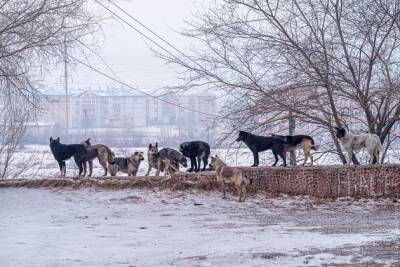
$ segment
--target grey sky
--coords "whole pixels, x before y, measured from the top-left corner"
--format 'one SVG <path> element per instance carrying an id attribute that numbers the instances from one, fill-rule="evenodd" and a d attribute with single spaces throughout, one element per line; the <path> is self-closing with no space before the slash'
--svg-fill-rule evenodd
<path id="1" fill-rule="evenodd" d="M 116 20 L 109 20 L 103 25 L 104 39 L 99 45 L 100 49 L 97 51 L 109 65 L 117 74 L 119 78 L 133 86 L 143 89 L 155 89 L 170 84 L 175 84 L 178 82 L 174 71 L 161 60 L 157 58 L 149 48 L 151 44 L 127 25 Z M 118 5 L 143 23 L 179 48 L 184 49 L 187 44 L 183 37 L 174 31 L 181 31 L 185 26 L 184 20 L 191 20 L 191 13 L 204 6 L 207 1 L 201 0 L 133 0 L 129 1 L 120 1 L 116 2 Z M 86 88 L 90 87 L 95 88 L 115 85 L 115 83 L 96 73 L 88 70 L 83 66 L 76 65 L 70 72 L 70 82 L 71 88 Z M 57 66 L 57 70 L 49 82 L 54 87 L 63 87 L 62 65 Z M 110 74 L 111 72 L 104 64 L 101 60 L 95 57 L 90 57 L 90 64 Z M 93 4 L 94 12 L 100 12 L 105 15 L 111 15 L 95 2 Z M 122 16 L 127 20 L 136 26 L 134 22 L 126 16 Z M 124 15 L 120 11 L 118 14 Z"/>

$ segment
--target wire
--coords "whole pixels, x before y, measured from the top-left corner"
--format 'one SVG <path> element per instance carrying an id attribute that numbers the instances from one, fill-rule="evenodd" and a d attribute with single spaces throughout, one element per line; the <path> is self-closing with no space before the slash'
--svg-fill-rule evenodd
<path id="1" fill-rule="evenodd" d="M 152 95 L 146 92 L 136 88 L 114 77 L 113 77 L 106 73 L 94 67 L 89 64 L 84 62 L 73 56 L 69 54 L 67 56 L 81 64 L 94 71 L 118 83 L 133 90 L 150 97 L 161 101 L 166 103 L 180 108 L 186 110 L 213 117 L 220 117 L 217 115 L 201 111 L 188 107 L 182 106 L 173 102 L 160 98 L 162 97 Z"/>
<path id="2" fill-rule="evenodd" d="M 110 0 L 106 0 L 109 2 L 125 14 L 132 19 L 137 23 L 150 32 L 172 48 L 180 54 L 182 55 L 200 67 L 202 68 L 204 67 L 188 56 L 183 52 L 179 49 L 164 38 L 158 34 L 148 27 L 138 19 L 134 17 L 134 16 L 130 14 L 118 5 L 112 1 Z M 175 58 L 177 57 L 175 56 L 174 56 Z"/>
<path id="3" fill-rule="evenodd" d="M 175 55 L 165 48 L 149 37 L 144 33 L 138 29 L 130 23 L 113 11 L 97 0 L 94 0 L 105 9 L 107 10 L 116 17 L 133 29 L 138 33 L 144 37 L 152 43 L 170 55 L 178 61 L 185 65 L 185 63 Z"/>

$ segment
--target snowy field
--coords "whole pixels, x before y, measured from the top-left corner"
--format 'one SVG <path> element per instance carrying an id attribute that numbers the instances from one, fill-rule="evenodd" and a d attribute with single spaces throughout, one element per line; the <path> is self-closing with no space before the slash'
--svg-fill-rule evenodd
<path id="1" fill-rule="evenodd" d="M 352 201 L 343 199 L 336 202 L 318 203 L 305 197 L 299 198 L 282 197 L 275 199 L 267 199 L 263 196 L 251 196 L 246 203 L 239 203 L 230 194 L 228 200 L 222 200 L 217 193 L 188 194 L 137 190 L 113 191 L 13 189 L 0 189 L 0 266 L 229 266 L 348 266 L 400 266 L 400 205 L 389 200 L 367 201 Z"/>
<path id="2" fill-rule="evenodd" d="M 28 145 L 23 148 L 18 149 L 12 162 L 11 161 L 12 170 L 9 176 L 11 178 L 40 178 L 55 177 L 59 175 L 58 165 L 52 155 L 48 145 Z M 249 149 L 242 146 L 241 148 L 223 149 L 212 149 L 211 154 L 213 155 L 217 154 L 226 161 L 225 162 L 231 166 L 249 166 L 253 164 L 253 156 Z M 138 175 L 144 175 L 147 170 L 147 148 L 112 148 L 117 157 L 128 157 L 135 151 L 143 151 L 145 154 L 145 161 L 141 163 Z M 315 165 L 324 165 L 341 164 L 338 158 L 325 156 L 321 157 L 321 154 L 315 154 L 316 161 Z M 273 161 L 272 151 L 260 152 L 260 166 L 272 165 Z M 72 159 L 67 162 L 67 176 L 77 176 L 78 170 Z M 389 152 L 387 162 L 394 163 L 399 163 L 400 152 Z M 95 159 L 93 176 L 100 176 L 104 173 L 97 159 Z M 368 160 L 365 154 L 361 153 L 357 154 L 364 165 Z M 304 157 L 301 151 L 297 151 L 299 163 L 300 165 Z M 281 159 L 277 165 L 282 165 Z M 155 170 L 151 171 L 154 175 Z"/>
<path id="3" fill-rule="evenodd" d="M 23 148 L 19 148 L 16 153 L 11 164 L 11 172 L 9 176 L 11 178 L 40 178 L 55 177 L 59 175 L 58 163 L 54 159 L 48 145 L 27 145 Z M 243 147 L 239 149 L 212 149 L 211 154 L 213 155 L 217 154 L 224 159 L 226 163 L 232 166 L 249 166 L 253 164 L 253 156 L 249 149 Z M 141 163 L 138 175 L 144 175 L 147 170 L 147 148 L 112 148 L 117 157 L 128 157 L 135 151 L 143 151 L 145 154 L 145 161 Z M 260 166 L 272 165 L 273 161 L 272 151 L 260 152 Z M 67 163 L 67 176 L 77 176 L 78 170 L 72 158 Z M 104 172 L 97 159 L 95 159 L 93 176 L 101 176 Z M 335 159 L 325 157 L 318 160 L 316 164 L 339 164 L 339 162 Z M 302 160 L 303 158 L 302 152 L 298 151 L 299 159 Z M 278 165 L 282 164 L 282 161 L 279 161 Z M 151 173 L 155 173 L 154 169 Z"/>

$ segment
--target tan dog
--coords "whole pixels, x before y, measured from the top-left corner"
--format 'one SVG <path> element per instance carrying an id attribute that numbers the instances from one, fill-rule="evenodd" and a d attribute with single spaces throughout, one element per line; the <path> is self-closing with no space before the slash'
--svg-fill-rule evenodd
<path id="1" fill-rule="evenodd" d="M 211 157 L 211 161 L 210 165 L 211 169 L 216 171 L 218 181 L 222 184 L 223 195 L 223 199 L 227 198 L 226 197 L 226 188 L 228 183 L 234 183 L 239 196 L 239 202 L 245 201 L 247 192 L 247 185 L 251 184 L 251 180 L 247 178 L 245 173 L 243 169 L 236 167 L 229 167 L 216 155 L 215 157 Z"/>
<path id="2" fill-rule="evenodd" d="M 117 172 L 120 171 L 128 174 L 128 176 L 136 176 L 139 168 L 140 163 L 144 160 L 143 154 L 145 153 L 141 152 L 137 152 L 137 151 L 128 158 L 124 158 L 116 157 L 114 160 L 114 164 L 110 164 L 109 167 L 110 175 L 112 176 L 116 176 Z"/>
<path id="3" fill-rule="evenodd" d="M 101 166 L 103 167 L 104 171 L 105 172 L 103 176 L 107 176 L 107 172 L 109 164 L 113 164 L 115 155 L 114 154 L 108 146 L 100 144 L 92 145 L 89 137 L 89 139 L 83 141 L 81 144 L 83 144 L 89 153 L 86 154 L 88 154 L 86 160 L 88 161 L 89 165 L 89 173 L 88 177 L 92 175 L 93 165 L 93 160 L 96 156 L 97 157 Z M 84 165 L 84 174 L 86 174 L 86 162 Z"/>
<path id="4" fill-rule="evenodd" d="M 151 169 L 153 168 L 157 169 L 158 167 L 158 144 L 157 141 L 155 145 L 149 144 L 147 155 L 148 157 L 148 168 L 147 172 L 145 176 L 149 176 Z"/>

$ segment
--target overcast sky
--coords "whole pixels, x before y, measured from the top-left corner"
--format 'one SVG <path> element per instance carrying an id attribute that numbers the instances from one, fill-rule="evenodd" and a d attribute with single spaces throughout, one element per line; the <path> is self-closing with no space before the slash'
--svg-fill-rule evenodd
<path id="1" fill-rule="evenodd" d="M 153 90 L 164 86 L 178 83 L 175 72 L 167 65 L 163 61 L 156 57 L 149 47 L 153 45 L 124 23 L 114 20 L 108 20 L 103 27 L 103 40 L 99 45 L 100 49 L 97 51 L 114 71 L 115 71 L 120 79 L 140 89 Z M 184 50 L 188 43 L 178 32 L 187 27 L 183 21 L 192 19 L 192 13 L 205 6 L 207 1 L 203 0 L 124 0 L 126 1 L 115 1 L 123 9 L 179 48 Z M 100 86 L 104 87 L 117 85 L 116 83 L 94 72 L 89 70 L 82 66 L 76 65 L 71 69 L 69 82 L 71 88 L 90 88 L 94 89 Z M 47 82 L 53 87 L 63 88 L 63 79 L 62 64 L 60 64 L 52 78 Z M 90 58 L 90 62 L 93 66 L 109 73 L 111 72 L 100 59 L 94 56 Z M 111 15 L 96 3 L 93 3 L 93 9 L 97 12 L 101 12 L 105 15 Z M 120 12 L 117 13 L 136 26 L 135 22 Z"/>

